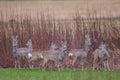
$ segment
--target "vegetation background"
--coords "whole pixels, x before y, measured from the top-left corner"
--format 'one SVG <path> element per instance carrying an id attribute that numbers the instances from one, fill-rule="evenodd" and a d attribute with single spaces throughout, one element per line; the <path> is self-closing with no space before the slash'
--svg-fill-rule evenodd
<path id="1" fill-rule="evenodd" d="M 118 0 L 74 0 L 76 1 L 71 0 L 67 0 L 63 1 L 59 0 L 48 0 L 42 1 L 44 0 L 34 1 L 12 1 L 8 0 L 10 1 L 0 1 L 0 56 L 0 66 L 3 67 L 13 67 L 14 63 L 14 61 L 12 53 L 12 45 L 11 36 L 14 35 L 18 35 L 19 37 L 19 47 L 25 47 L 25 45 L 24 45 L 29 38 L 32 38 L 33 43 L 33 47 L 34 49 L 47 50 L 49 49 L 51 40 L 52 41 L 56 41 L 54 42 L 59 45 L 60 41 L 63 39 L 67 40 L 68 44 L 67 46 L 69 50 L 73 48 L 83 48 L 84 42 L 84 34 L 86 33 L 86 29 L 90 27 L 90 33 L 92 40 L 93 41 L 97 40 L 97 45 L 99 45 L 101 40 L 103 39 L 107 40 L 108 45 L 108 49 L 110 53 L 111 57 L 109 62 L 112 69 L 116 70 L 120 70 L 120 7 L 120 1 Z M 85 65 L 90 65 L 87 67 L 91 68 L 92 64 L 92 56 L 91 53 L 88 57 L 88 62 L 90 63 Z M 67 65 L 68 59 L 65 60 L 65 65 Z"/>

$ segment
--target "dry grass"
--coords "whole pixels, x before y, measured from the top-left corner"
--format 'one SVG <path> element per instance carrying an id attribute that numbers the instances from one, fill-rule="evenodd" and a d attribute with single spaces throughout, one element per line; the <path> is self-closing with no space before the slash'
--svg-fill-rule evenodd
<path id="1" fill-rule="evenodd" d="M 87 0 L 79 0 L 81 1 L 77 0 L 76 1 L 70 0 L 70 1 L 68 0 L 64 1 L 58 0 L 60 1 L 52 1 L 46 0 L 48 1 L 39 0 L 41 1 L 37 0 L 39 1 L 11 1 L 13 2 L 9 1 L 8 2 L 2 1 L 0 3 L 0 10 L 2 10 L 3 14 L 5 14 L 6 15 L 6 12 L 10 14 L 7 14 L 8 15 L 14 15 L 10 13 L 12 12 L 14 12 L 15 17 L 12 18 L 16 18 L 16 16 L 21 16 L 21 15 L 23 16 L 28 15 L 32 17 L 34 20 L 37 16 L 36 17 L 36 13 L 40 13 L 41 11 L 44 12 L 42 11 L 49 12 L 52 16 L 53 14 L 57 17 L 55 18 L 64 18 L 62 19 L 67 18 L 67 19 L 70 18 L 71 20 L 70 16 L 72 16 L 76 10 L 77 9 L 81 10 L 80 11 L 80 15 L 83 17 L 88 17 L 88 10 L 89 8 L 89 13 L 91 14 L 95 13 L 92 11 L 95 10 L 99 13 L 103 14 L 105 17 L 109 17 L 110 16 L 115 17 L 120 16 L 120 7 L 119 9 L 120 5 L 119 6 L 120 2 L 119 0 L 89 0 L 91 1 Z M 9 18 L 11 17 L 6 17 Z M 11 7 L 11 11 L 10 9 Z M 17 9 L 17 13 L 16 11 Z M 29 14 L 30 13 L 32 14 Z"/>
<path id="2" fill-rule="evenodd" d="M 25 42 L 30 38 L 32 38 L 33 44 L 33 48 L 36 49 L 45 50 L 49 49 L 51 40 L 52 41 L 56 41 L 54 42 L 59 45 L 61 40 L 63 39 L 67 40 L 68 44 L 68 50 L 70 50 L 72 48 L 83 48 L 84 42 L 84 37 L 86 30 L 86 28 L 90 28 L 90 33 L 92 40 L 97 40 L 97 44 L 94 45 L 99 45 L 101 40 L 107 40 L 109 50 L 115 51 L 116 48 L 120 48 L 120 44 L 119 40 L 120 36 L 120 30 L 116 28 L 118 20 L 112 20 L 112 18 L 111 18 L 108 20 L 100 20 L 96 17 L 90 17 L 93 19 L 90 19 L 86 20 L 81 18 L 79 12 L 78 13 L 77 11 L 72 20 L 68 21 L 58 20 L 56 21 L 54 17 L 52 17 L 49 13 L 47 16 L 43 13 L 37 14 L 38 17 L 36 21 L 33 21 L 30 16 L 26 16 L 24 19 L 24 16 L 16 16 L 19 17 L 18 20 L 13 20 L 15 19 L 6 22 L 3 20 L 1 20 L 5 17 L 1 15 L 3 15 L 1 12 L 0 31 L 1 29 L 0 38 L 1 48 L 0 52 L 1 56 L 0 59 L 1 63 L 0 65 L 4 67 L 12 67 L 14 63 L 12 52 L 12 45 L 11 36 L 14 35 L 18 35 L 19 37 L 19 47 L 24 47 Z M 88 58 L 89 63 L 90 63 L 92 62 L 91 58 L 91 54 Z M 114 66 L 114 60 L 112 57 L 111 61 L 112 65 L 110 66 Z M 113 57 L 115 56 L 112 51 L 112 53 L 110 53 L 112 56 Z M 88 65 L 91 66 L 90 64 Z"/>

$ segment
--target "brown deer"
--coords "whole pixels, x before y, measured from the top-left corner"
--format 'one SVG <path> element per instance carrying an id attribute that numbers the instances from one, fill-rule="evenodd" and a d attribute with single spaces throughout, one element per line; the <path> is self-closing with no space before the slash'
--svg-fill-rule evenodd
<path id="1" fill-rule="evenodd" d="M 23 59 L 31 58 L 33 56 L 29 53 L 32 52 L 33 48 L 32 47 L 32 43 L 31 39 L 27 41 L 29 42 L 26 43 L 26 46 L 28 47 L 20 48 L 17 47 L 18 43 L 18 36 L 12 36 L 12 42 L 13 46 L 12 44 L 13 48 L 13 54 L 15 61 L 15 68 L 18 68 L 16 67 L 20 68 L 20 60 Z"/>
<path id="2" fill-rule="evenodd" d="M 82 49 L 71 49 L 68 54 L 69 58 L 72 60 L 71 65 L 71 66 L 73 69 L 74 70 L 75 70 L 74 65 L 75 67 L 75 63 L 79 57 L 80 59 L 81 57 L 81 61 L 82 69 L 83 71 L 85 60 L 86 62 L 85 58 L 86 60 L 87 55 L 90 50 L 91 42 L 91 40 L 88 33 L 86 36 L 85 34 L 85 41 L 84 48 Z"/>
<path id="3" fill-rule="evenodd" d="M 30 69 L 33 69 L 34 65 L 34 62 L 38 60 L 40 61 L 43 60 L 43 55 L 45 54 L 45 51 L 37 50 L 36 52 L 35 50 L 30 53 L 32 56 L 33 57 L 29 58 L 25 66 L 27 66 L 28 65 Z M 57 49 L 58 49 L 57 45 L 52 42 L 50 48 L 51 51 L 53 51 Z M 42 54 L 43 52 L 44 54 Z M 28 55 L 28 57 L 29 57 L 29 56 Z"/>
<path id="4" fill-rule="evenodd" d="M 99 47 L 99 48 L 95 50 L 92 54 L 93 54 L 93 70 L 95 70 L 95 64 L 97 67 L 97 69 L 101 67 L 99 66 L 103 64 L 103 68 L 104 66 L 105 70 L 110 70 L 109 63 L 108 65 L 108 60 L 110 57 L 110 56 L 106 48 L 105 41 L 103 41 Z"/>
<path id="5" fill-rule="evenodd" d="M 53 61 L 55 65 L 58 69 L 59 72 L 60 70 L 61 65 L 62 67 L 61 60 L 62 62 L 66 53 L 67 48 L 66 44 L 67 46 L 67 42 L 63 42 L 62 45 L 62 47 L 58 50 L 51 49 L 47 51 L 43 51 L 43 62 L 41 66 L 43 71 L 44 69 L 45 71 L 46 67 L 45 65 L 46 65 L 48 61 Z"/>

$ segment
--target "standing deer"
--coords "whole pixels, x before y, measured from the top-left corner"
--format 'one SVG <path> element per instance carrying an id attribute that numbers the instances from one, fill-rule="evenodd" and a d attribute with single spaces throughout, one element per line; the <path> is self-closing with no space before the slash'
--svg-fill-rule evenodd
<path id="1" fill-rule="evenodd" d="M 93 59 L 94 57 L 93 62 L 93 71 L 95 69 L 95 65 L 97 62 L 97 66 L 101 67 L 98 65 L 102 65 L 102 63 L 106 71 L 107 69 L 110 70 L 109 63 L 108 65 L 108 60 L 110 56 L 106 48 L 105 41 L 103 41 L 99 47 L 99 48 L 95 50 L 92 54 L 93 54 Z M 98 68 L 97 67 L 97 69 L 98 69 Z"/>
<path id="2" fill-rule="evenodd" d="M 29 66 L 30 69 L 33 69 L 34 65 L 34 62 L 38 60 L 41 61 L 39 60 L 43 60 L 43 53 L 42 55 L 43 51 L 39 50 L 35 51 L 32 51 L 30 54 L 33 56 L 26 61 L 29 62 L 25 64 L 25 68 L 27 66 Z M 57 45 L 52 42 L 50 48 L 50 50 L 54 50 L 58 49 Z"/>
<path id="3" fill-rule="evenodd" d="M 30 69 L 33 69 L 34 65 L 34 62 L 38 60 L 41 61 L 39 60 L 43 60 L 43 54 L 41 54 L 45 51 L 38 50 L 36 51 L 32 51 L 30 54 L 33 56 L 26 61 L 29 62 L 25 64 L 25 67 L 28 65 Z M 52 42 L 50 48 L 50 50 L 57 50 L 58 49 L 57 45 Z"/>
<path id="4" fill-rule="evenodd" d="M 61 62 L 61 60 L 62 62 L 66 53 L 67 47 L 67 42 L 65 41 L 66 42 L 62 42 L 62 47 L 58 50 L 51 49 L 47 51 L 44 51 L 43 54 L 43 62 L 41 66 L 43 71 L 44 70 L 45 70 L 46 67 L 45 66 L 48 61 L 53 61 L 55 65 L 58 69 L 59 72 L 60 70 L 60 66 L 62 65 Z"/>
<path id="5" fill-rule="evenodd" d="M 32 56 L 30 52 L 34 49 L 32 47 L 32 43 L 31 39 L 27 41 L 29 42 L 26 43 L 26 46 L 28 47 L 20 48 L 17 47 L 18 43 L 18 36 L 12 36 L 12 42 L 13 50 L 13 54 L 15 61 L 15 68 L 18 68 L 16 67 L 20 68 L 20 60 L 23 59 L 31 58 Z"/>
<path id="6" fill-rule="evenodd" d="M 84 48 L 82 49 L 71 49 L 68 54 L 69 58 L 72 59 L 71 68 L 72 66 L 73 70 L 75 70 L 74 65 L 75 67 L 75 63 L 79 57 L 80 59 L 81 57 L 81 61 L 82 69 L 83 71 L 84 63 L 86 60 L 85 60 L 89 51 L 90 51 L 91 41 L 89 34 L 86 34 L 85 37 L 85 41 Z"/>

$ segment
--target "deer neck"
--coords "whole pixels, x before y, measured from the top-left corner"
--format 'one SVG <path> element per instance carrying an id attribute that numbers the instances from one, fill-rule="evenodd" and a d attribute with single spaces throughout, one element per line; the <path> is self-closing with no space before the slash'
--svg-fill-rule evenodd
<path id="1" fill-rule="evenodd" d="M 64 51 L 66 50 L 62 51 L 59 53 L 59 56 L 62 60 L 64 58 L 66 51 Z"/>
<path id="2" fill-rule="evenodd" d="M 84 51 L 88 53 L 89 51 L 89 45 L 84 45 Z"/>
<path id="3" fill-rule="evenodd" d="M 64 54 L 61 54 L 60 52 L 59 56 L 58 56 L 60 61 L 62 61 L 64 57 Z"/>
<path id="4" fill-rule="evenodd" d="M 17 52 L 17 46 L 13 46 L 13 53 L 16 54 Z"/>
<path id="5" fill-rule="evenodd" d="M 30 49 L 31 52 L 33 49 L 32 45 L 27 47 Z"/>

